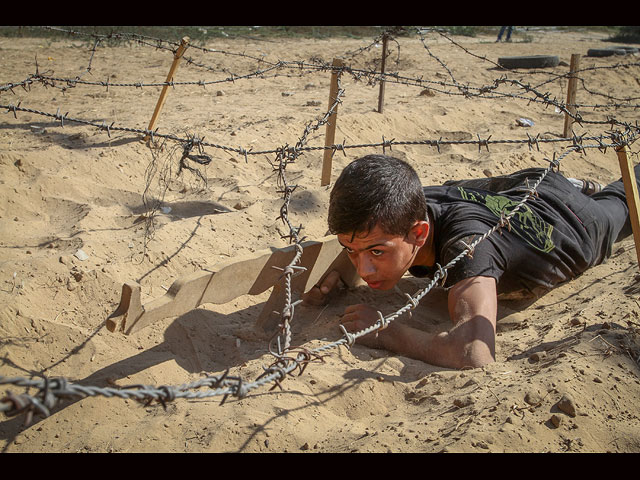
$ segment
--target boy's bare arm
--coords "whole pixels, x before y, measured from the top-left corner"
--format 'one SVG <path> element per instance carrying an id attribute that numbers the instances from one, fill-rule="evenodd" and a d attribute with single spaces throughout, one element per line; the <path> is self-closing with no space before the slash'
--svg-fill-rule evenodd
<path id="1" fill-rule="evenodd" d="M 360 337 L 357 342 L 375 348 L 382 348 L 435 365 L 451 368 L 478 367 L 495 361 L 495 328 L 497 309 L 497 300 L 495 279 L 487 277 L 474 277 L 460 282 L 449 291 L 449 310 L 454 326 L 450 331 L 437 334 L 428 333 L 394 321 L 386 329 Z M 365 305 L 354 305 L 346 308 L 342 321 L 348 331 L 355 332 L 366 328 L 378 320 L 377 310 Z"/>

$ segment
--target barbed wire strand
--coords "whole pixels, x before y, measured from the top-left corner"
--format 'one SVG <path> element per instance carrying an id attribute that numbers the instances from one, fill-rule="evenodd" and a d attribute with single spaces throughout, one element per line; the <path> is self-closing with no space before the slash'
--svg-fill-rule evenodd
<path id="1" fill-rule="evenodd" d="M 560 156 L 549 161 L 549 165 L 518 204 L 509 212 L 503 212 L 499 221 L 483 235 L 478 238 L 451 261 L 437 270 L 429 284 L 412 296 L 408 296 L 408 302 L 395 312 L 385 316 L 378 310 L 379 320 L 369 327 L 354 333 L 349 332 L 342 326 L 343 337 L 338 340 L 310 350 L 300 347 L 294 349 L 284 348 L 277 361 L 267 368 L 264 373 L 253 382 L 245 383 L 242 378 L 229 376 L 227 371 L 219 376 L 210 376 L 197 381 L 179 386 L 140 386 L 117 389 L 110 387 L 90 387 L 73 384 L 62 378 L 33 379 L 0 377 L 0 384 L 10 384 L 39 389 L 35 395 L 24 394 L 16 395 L 10 392 L 0 400 L 0 410 L 9 416 L 25 413 L 29 422 L 34 414 L 48 416 L 51 410 L 62 399 L 71 397 L 80 398 L 99 395 L 110 397 L 130 398 L 148 404 L 154 401 L 164 404 L 179 398 L 200 399 L 223 395 L 222 404 L 230 395 L 241 399 L 254 389 L 272 383 L 278 386 L 283 379 L 297 369 L 302 373 L 307 363 L 312 359 L 321 360 L 323 352 L 343 345 L 350 348 L 358 338 L 385 328 L 393 321 L 417 306 L 422 298 L 436 285 L 446 277 L 447 270 L 451 268 L 465 256 L 471 254 L 478 244 L 502 228 L 507 227 L 510 220 L 531 198 L 535 197 L 537 188 L 549 172 L 559 168 L 561 162 L 569 153 L 582 151 L 587 148 L 620 147 L 635 141 L 635 137 L 624 138 L 624 134 L 616 133 L 611 135 L 612 143 L 605 145 L 600 143 L 591 145 L 575 145 L 566 149 Z M 192 391 L 206 386 L 208 391 Z M 295 357 L 286 354 L 298 353 Z"/>
<path id="2" fill-rule="evenodd" d="M 573 143 L 557 159 L 549 160 L 549 165 L 521 202 L 508 213 L 504 212 L 499 222 L 444 267 L 440 267 L 429 284 L 413 296 L 407 294 L 408 302 L 393 314 L 385 316 L 378 310 L 379 320 L 369 328 L 353 333 L 347 332 L 342 326 L 343 338 L 312 350 L 303 347 L 291 347 L 290 325 L 297 302 L 292 301 L 291 280 L 293 276 L 303 271 L 304 267 L 298 266 L 302 253 L 300 232 L 303 226 L 294 227 L 289 217 L 289 207 L 292 194 L 296 187 L 288 184 L 285 173 L 287 165 L 295 161 L 304 151 L 331 148 L 335 151 L 339 149 L 373 147 L 389 148 L 393 145 L 431 145 L 439 149 L 444 144 L 474 144 L 488 149 L 491 136 L 485 139 L 456 141 L 436 140 L 400 141 L 383 139 L 381 143 L 316 147 L 306 147 L 309 134 L 327 123 L 332 112 L 340 102 L 345 90 L 340 87 L 337 98 L 324 117 L 307 125 L 303 134 L 294 147 L 285 146 L 259 152 L 203 142 L 195 135 L 185 138 L 128 127 L 116 127 L 114 123 L 98 123 L 69 117 L 68 112 L 61 116 L 59 110 L 54 114 L 10 104 L 0 106 L 15 116 L 18 111 L 53 117 L 63 128 L 66 121 L 93 126 L 106 131 L 109 137 L 112 131 L 125 131 L 164 138 L 187 144 L 185 149 L 207 146 L 244 154 L 276 153 L 276 160 L 272 165 L 278 174 L 277 183 L 284 198 L 279 217 L 287 226 L 290 234 L 280 236 L 295 244 L 296 253 L 291 263 L 282 269 L 286 300 L 281 315 L 280 329 L 275 335 L 277 346 L 275 351 L 270 341 L 270 351 L 277 359 L 254 382 L 246 383 L 239 377 L 230 376 L 228 370 L 219 376 L 211 376 L 180 386 L 103 388 L 80 386 L 61 378 L 32 379 L 0 377 L 0 383 L 39 389 L 36 395 L 7 393 L 0 401 L 0 410 L 10 417 L 24 412 L 29 423 L 35 413 L 47 417 L 60 399 L 101 395 L 109 397 L 131 398 L 147 404 L 156 401 L 163 405 L 178 398 L 207 398 L 213 396 L 223 396 L 222 403 L 230 396 L 241 398 L 254 388 L 273 383 L 273 388 L 280 385 L 283 379 L 297 369 L 302 373 L 310 361 L 321 361 L 323 352 L 343 345 L 351 347 L 357 338 L 387 327 L 390 322 L 417 306 L 420 300 L 439 282 L 444 280 L 447 271 L 466 255 L 470 254 L 479 242 L 506 226 L 519 209 L 534 195 L 538 186 L 552 169 L 558 168 L 562 159 L 571 152 L 583 152 L 588 148 L 606 149 L 631 144 L 638 133 L 638 126 L 609 117 L 603 121 L 587 121 L 576 113 L 573 119 L 578 122 L 623 127 L 625 133 L 613 132 L 596 136 L 575 136 L 570 139 L 543 139 L 539 138 L 491 140 L 492 144 L 527 144 L 531 148 L 545 142 L 569 142 Z M 0 92 L 11 91 L 18 86 L 27 90 L 35 82 L 54 87 L 56 82 L 63 82 L 71 88 L 79 84 L 106 86 L 134 86 L 140 89 L 144 84 L 116 84 L 82 81 L 79 76 L 73 79 L 63 79 L 39 73 L 37 64 L 35 74 L 22 81 L 1 86 Z M 485 96 L 500 85 L 510 84 L 534 96 L 525 99 L 552 105 L 570 115 L 565 105 L 521 81 L 504 78 L 494 81 L 494 86 L 478 88 L 476 96 Z M 166 42 L 134 34 L 94 36 L 94 42 L 88 65 L 83 73 L 90 73 L 92 60 L 99 43 L 107 39 L 124 38 L 160 48 L 174 49 L 162 46 Z M 375 78 L 424 85 L 423 79 L 411 79 L 397 75 L 340 67 L 340 75 L 349 71 L 357 79 L 369 77 L 371 82 Z M 320 64 L 308 65 L 298 62 L 278 62 L 244 77 L 263 77 L 265 73 L 284 68 L 310 69 L 323 72 L 334 67 Z M 432 54 L 421 35 L 421 40 L 430 55 L 448 71 L 453 83 L 446 86 L 457 88 L 462 95 L 471 96 L 472 88 L 458 83 L 446 64 Z M 180 84 L 206 84 L 199 82 L 169 82 L 174 86 Z M 243 76 L 233 76 L 225 81 L 235 81 Z M 596 141 L 594 145 L 585 145 L 583 141 Z M 252 57 L 256 61 L 265 62 L 263 58 Z M 609 138 L 613 143 L 604 143 Z M 199 391 L 203 387 L 210 390 Z"/>

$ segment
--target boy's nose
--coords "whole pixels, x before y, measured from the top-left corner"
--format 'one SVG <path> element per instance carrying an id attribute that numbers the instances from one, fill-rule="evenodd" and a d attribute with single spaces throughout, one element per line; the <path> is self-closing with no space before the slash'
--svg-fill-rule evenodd
<path id="1" fill-rule="evenodd" d="M 356 267 L 358 274 L 361 278 L 366 279 L 370 277 L 376 273 L 375 267 L 371 261 L 364 256 L 363 256 L 358 259 L 358 264 Z"/>

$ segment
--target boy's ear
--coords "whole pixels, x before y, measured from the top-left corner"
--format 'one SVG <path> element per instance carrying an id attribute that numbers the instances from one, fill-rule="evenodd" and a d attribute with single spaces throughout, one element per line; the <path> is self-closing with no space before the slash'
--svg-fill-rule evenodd
<path id="1" fill-rule="evenodd" d="M 420 221 L 416 221 L 410 231 L 410 237 L 412 241 L 416 246 L 421 247 L 425 244 L 429 234 L 430 224 L 426 221 L 422 220 Z"/>

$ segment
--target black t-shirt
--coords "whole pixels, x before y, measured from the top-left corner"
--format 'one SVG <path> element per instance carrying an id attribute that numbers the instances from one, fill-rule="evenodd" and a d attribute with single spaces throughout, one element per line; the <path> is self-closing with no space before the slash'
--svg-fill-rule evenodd
<path id="1" fill-rule="evenodd" d="M 449 287 L 463 279 L 474 276 L 488 276 L 496 279 L 498 293 L 527 292 L 538 295 L 583 272 L 590 266 L 603 260 L 608 254 L 589 236 L 587 229 L 595 220 L 595 215 L 589 207 L 591 199 L 578 191 L 568 180 L 558 173 L 550 172 L 536 189 L 538 195 L 529 199 L 511 219 L 508 226 L 502 227 L 477 245 L 470 256 L 466 254 L 447 270 L 445 287 Z M 508 176 L 468 181 L 450 182 L 444 186 L 423 187 L 435 236 L 436 263 L 445 266 L 476 239 L 483 235 L 499 222 L 503 212 L 508 213 L 516 207 L 539 178 L 544 169 L 527 169 Z M 433 273 L 433 269 L 422 267 L 412 267 L 409 272 L 419 277 Z"/>

